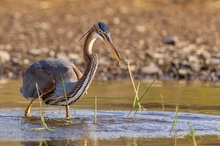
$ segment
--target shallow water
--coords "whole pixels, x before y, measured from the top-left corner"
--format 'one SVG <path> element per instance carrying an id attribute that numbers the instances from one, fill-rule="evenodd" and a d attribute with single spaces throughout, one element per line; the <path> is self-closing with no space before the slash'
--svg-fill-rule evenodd
<path id="1" fill-rule="evenodd" d="M 106 141 L 113 140 L 118 142 L 123 139 L 141 139 L 138 141 L 142 142 L 146 140 L 158 139 L 172 139 L 175 135 L 175 130 L 178 131 L 176 136 L 179 137 L 189 134 L 191 125 L 198 135 L 203 136 L 210 135 L 218 135 L 220 131 L 215 129 L 220 120 L 220 116 L 202 114 L 182 113 L 178 113 L 178 121 L 176 129 L 170 133 L 175 112 L 142 111 L 137 113 L 134 118 L 131 114 L 127 119 L 128 111 L 111 111 L 101 110 L 97 111 L 97 120 L 95 125 L 94 122 L 94 111 L 90 110 L 77 110 L 77 115 L 71 114 L 72 118 L 70 122 L 62 118 L 65 114 L 64 110 L 58 110 L 49 108 L 45 109 L 45 121 L 49 127 L 55 131 L 49 131 L 42 129 L 39 113 L 39 109 L 33 109 L 31 117 L 24 117 L 23 114 L 22 109 L 18 108 L 14 109 L 4 109 L 0 110 L 0 122 L 1 126 L 0 133 L 0 141 L 21 141 L 25 145 L 29 145 L 33 140 L 36 143 L 46 141 L 62 140 L 64 143 L 66 140 L 77 143 L 77 141 L 80 143 L 85 140 L 99 140 Z M 220 143 L 216 137 L 215 141 Z M 70 112 L 74 114 L 74 111 Z M 172 140 L 169 142 L 172 143 Z"/>
<path id="2" fill-rule="evenodd" d="M 167 82 L 163 82 L 157 81 L 144 98 L 143 104 L 147 110 L 142 111 L 138 111 L 134 118 L 134 111 L 128 116 L 129 111 L 132 105 L 134 94 L 131 83 L 127 81 L 104 82 L 94 81 L 88 92 L 76 105 L 76 116 L 72 105 L 71 108 L 71 121 L 65 120 L 65 110 L 63 107 L 49 106 L 44 105 L 44 113 L 46 124 L 55 131 L 48 131 L 42 128 L 39 110 L 39 102 L 35 101 L 30 117 L 24 117 L 24 110 L 29 101 L 23 98 L 19 93 L 20 81 L 10 81 L 4 85 L 0 85 L 0 145 L 38 145 L 54 145 L 58 146 L 65 145 L 127 145 L 171 145 L 174 141 L 174 137 L 177 137 L 177 145 L 194 145 L 190 140 L 191 137 L 185 137 L 190 131 L 190 125 L 195 131 L 197 143 L 203 145 L 211 145 L 215 146 L 220 145 L 220 127 L 216 131 L 216 127 L 220 121 L 219 111 L 220 101 L 218 83 L 186 82 L 179 82 L 175 81 Z M 180 108 L 178 113 L 176 129 L 170 132 L 175 113 L 175 108 L 178 104 Z M 98 107 L 96 124 L 94 124 L 94 96 L 98 96 Z M 140 93 L 148 86 L 150 82 L 141 82 Z M 160 92 L 164 99 L 165 107 L 165 111 L 161 111 L 161 101 Z"/>

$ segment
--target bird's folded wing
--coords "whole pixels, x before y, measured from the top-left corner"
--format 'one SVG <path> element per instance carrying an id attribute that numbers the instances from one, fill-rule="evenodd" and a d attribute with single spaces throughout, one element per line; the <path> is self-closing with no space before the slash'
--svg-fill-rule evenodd
<path id="1" fill-rule="evenodd" d="M 52 76 L 46 73 L 43 69 L 39 68 L 33 68 L 27 73 L 29 74 L 25 74 L 23 80 L 25 80 L 25 84 L 22 85 L 21 91 L 24 97 L 29 98 L 37 98 L 39 96 L 37 92 L 37 90 L 36 83 L 39 88 L 40 94 L 43 95 L 44 95 L 54 90 L 56 86 L 56 82 Z"/>

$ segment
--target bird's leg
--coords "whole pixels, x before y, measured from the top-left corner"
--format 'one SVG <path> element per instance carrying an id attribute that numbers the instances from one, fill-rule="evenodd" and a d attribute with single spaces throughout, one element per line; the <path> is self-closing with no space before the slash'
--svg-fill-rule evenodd
<path id="1" fill-rule="evenodd" d="M 26 109 L 25 110 L 25 116 L 28 116 L 30 114 L 30 110 L 34 100 L 36 100 L 34 99 L 36 98 L 32 99 L 30 103 Z"/>
<path id="2" fill-rule="evenodd" d="M 66 119 L 68 119 L 69 121 L 70 118 L 69 105 L 66 105 Z"/>

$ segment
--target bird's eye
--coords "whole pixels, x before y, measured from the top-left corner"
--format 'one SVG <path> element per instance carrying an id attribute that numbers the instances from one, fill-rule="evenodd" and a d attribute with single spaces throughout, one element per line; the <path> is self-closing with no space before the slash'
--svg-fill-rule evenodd
<path id="1" fill-rule="evenodd" d="M 100 35 L 102 33 L 104 32 L 101 30 L 99 30 Z"/>

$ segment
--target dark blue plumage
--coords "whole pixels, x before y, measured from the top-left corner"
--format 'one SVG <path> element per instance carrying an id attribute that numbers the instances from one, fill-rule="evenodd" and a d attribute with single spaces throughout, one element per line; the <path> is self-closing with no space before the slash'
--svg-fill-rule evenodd
<path id="1" fill-rule="evenodd" d="M 106 33 L 109 33 L 109 30 L 107 26 L 105 26 L 107 25 L 102 22 L 98 22 L 98 25 L 101 30 Z"/>

